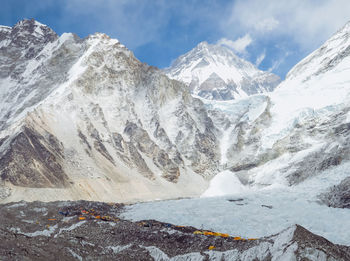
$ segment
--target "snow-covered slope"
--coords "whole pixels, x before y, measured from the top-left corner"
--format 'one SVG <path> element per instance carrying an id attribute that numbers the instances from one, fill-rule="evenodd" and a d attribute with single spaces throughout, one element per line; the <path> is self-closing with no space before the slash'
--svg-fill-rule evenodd
<path id="1" fill-rule="evenodd" d="M 323 45 L 294 67 L 286 78 L 273 93 L 256 95 L 234 101 L 211 101 L 203 99 L 215 126 L 223 131 L 220 142 L 221 162 L 226 170 L 216 175 L 202 198 L 142 203 L 130 206 L 124 217 L 134 220 L 150 219 L 155 218 L 164 222 L 179 222 L 183 225 L 195 226 L 214 231 L 224 231 L 230 234 L 237 234 L 243 237 L 261 237 L 278 231 L 293 224 L 299 224 L 311 231 L 319 234 L 336 243 L 349 245 L 350 213 L 349 181 L 350 173 L 350 22 Z M 327 260 L 323 253 L 310 251 L 307 260 Z M 290 243 L 291 255 L 280 260 L 303 260 L 302 256 L 294 257 L 297 247 Z M 258 253 L 265 252 L 261 248 Z"/>
<path id="2" fill-rule="evenodd" d="M 209 99 L 216 100 L 230 100 L 249 96 L 255 94 L 269 92 L 273 90 L 278 85 L 280 81 L 279 77 L 271 73 L 262 71 L 256 68 L 253 64 L 238 57 L 231 50 L 226 47 L 218 45 L 211 45 L 206 42 L 202 42 L 191 51 L 181 56 L 168 68 L 164 70 L 169 77 L 186 83 L 190 88 L 193 94 Z"/>
<path id="3" fill-rule="evenodd" d="M 135 220 L 156 219 L 163 222 L 174 223 L 181 225 L 198 227 L 212 231 L 217 231 L 247 238 L 259 238 L 277 233 L 287 227 L 298 224 L 313 232 L 326 238 L 334 243 L 350 245 L 350 236 L 348 232 L 350 228 L 350 209 L 330 208 L 326 205 L 320 204 L 318 196 L 328 187 L 332 187 L 348 175 L 350 164 L 348 163 L 323 172 L 300 184 L 293 186 L 276 186 L 263 189 L 249 188 L 235 190 L 236 186 L 232 185 L 232 190 L 221 190 L 234 181 L 227 178 L 221 187 L 217 187 L 218 191 L 223 191 L 230 195 L 218 197 L 209 197 L 140 203 L 129 206 L 123 216 L 128 219 Z"/>
<path id="4" fill-rule="evenodd" d="M 179 82 L 168 79 L 161 71 L 143 64 L 136 59 L 131 52 L 116 40 L 98 32 L 83 40 L 72 34 L 64 34 L 59 37 L 50 29 L 33 20 L 24 20 L 14 26 L 1 31 L 0 65 L 1 69 L 0 86 L 0 174 L 5 186 L 11 188 L 13 194 L 6 200 L 26 199 L 31 200 L 73 199 L 84 198 L 98 200 L 140 200 L 197 195 L 207 186 L 207 180 L 217 172 L 220 157 L 218 147 L 217 132 L 202 102 L 192 97 L 185 86 Z"/>
<path id="5" fill-rule="evenodd" d="M 216 126 L 224 130 L 225 142 L 221 143 L 222 161 L 235 177 L 238 177 L 243 184 L 256 187 L 277 186 L 287 186 L 300 183 L 329 169 L 346 164 L 350 158 L 350 134 L 349 130 L 350 120 L 349 114 L 350 108 L 350 22 L 323 45 L 294 67 L 287 76 L 286 80 L 281 83 L 274 92 L 264 95 L 258 95 L 236 101 L 205 101 Z M 338 190 L 333 193 L 343 194 Z M 239 183 L 235 187 L 240 189 Z M 330 194 L 326 198 L 333 198 Z M 340 173 L 345 170 L 340 168 Z M 223 175 L 226 180 L 228 175 Z M 216 185 L 221 182 L 216 180 Z M 347 204 L 341 201 L 341 205 Z M 232 183 L 237 179 L 233 178 Z"/>
<path id="6" fill-rule="evenodd" d="M 247 98 L 231 101 L 217 101 L 192 97 L 186 85 L 165 76 L 163 72 L 141 63 L 129 50 L 116 40 L 98 32 L 84 39 L 69 33 L 58 36 L 49 28 L 33 20 L 24 20 L 12 27 L 0 27 L 0 173 L 1 177 L 0 196 L 8 201 L 26 199 L 31 200 L 74 199 L 115 200 L 126 201 L 201 195 L 208 187 L 208 181 L 218 173 L 210 187 L 209 195 L 215 195 L 214 187 L 231 184 L 236 190 L 244 191 L 246 187 L 287 186 L 297 184 L 337 165 L 341 165 L 350 159 L 349 110 L 350 57 L 348 51 L 350 44 L 350 26 L 346 25 L 321 47 L 294 68 L 283 83 L 273 93 L 253 95 Z M 212 57 L 218 59 L 220 53 L 232 53 L 227 49 L 202 43 L 198 49 L 215 49 L 219 54 Z M 244 66 L 247 73 L 257 71 L 248 64 Z M 229 76 L 221 75 L 227 81 Z"/>

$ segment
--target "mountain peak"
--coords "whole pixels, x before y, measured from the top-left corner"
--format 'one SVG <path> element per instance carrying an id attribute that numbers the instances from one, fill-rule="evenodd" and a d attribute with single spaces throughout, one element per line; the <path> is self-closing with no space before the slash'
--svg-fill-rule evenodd
<path id="1" fill-rule="evenodd" d="M 0 31 L 10 31 L 12 28 L 8 26 L 0 25 Z"/>
<path id="2" fill-rule="evenodd" d="M 54 33 L 53 30 L 46 25 L 43 24 L 39 22 L 34 19 L 23 19 L 14 25 L 13 28 L 14 31 L 20 31 L 21 33 L 25 32 L 31 34 L 42 35 L 46 32 Z"/>
<path id="3" fill-rule="evenodd" d="M 346 24 L 335 33 L 335 35 L 341 32 L 350 32 L 350 19 Z"/>
<path id="4" fill-rule="evenodd" d="M 209 46 L 208 42 L 204 41 L 202 42 L 201 42 L 195 47 L 198 49 L 204 49 L 209 47 Z"/>
<path id="5" fill-rule="evenodd" d="M 106 34 L 104 33 L 97 32 L 93 34 L 92 34 L 87 37 L 90 40 L 97 40 L 102 41 L 109 42 L 113 44 L 117 44 L 120 43 L 119 40 L 112 38 Z"/>
<path id="6" fill-rule="evenodd" d="M 39 22 L 33 18 L 29 19 L 25 19 L 21 20 L 20 21 L 16 23 L 14 27 L 19 26 L 48 26 L 46 25 L 45 25 Z"/>
<path id="7" fill-rule="evenodd" d="M 306 57 L 290 70 L 286 76 L 286 80 L 291 80 L 298 81 L 302 82 L 314 77 L 322 74 L 333 69 L 346 58 L 350 56 L 350 21 L 349 21 L 319 48 Z"/>
<path id="8" fill-rule="evenodd" d="M 239 57 L 230 49 L 222 45 L 209 44 L 205 41 L 200 43 L 193 49 L 187 53 L 179 57 L 169 68 L 165 69 L 166 74 L 171 78 L 181 81 L 188 85 L 194 94 L 210 99 L 226 100 L 249 96 L 249 95 L 271 91 L 281 82 L 279 77 L 268 72 L 261 71 L 252 64 Z"/>
<path id="9" fill-rule="evenodd" d="M 193 49 L 189 52 L 187 54 L 191 53 L 192 52 L 194 54 L 200 53 L 203 55 L 207 56 L 211 56 L 215 55 L 220 56 L 230 57 L 230 59 L 233 59 L 238 61 L 241 60 L 243 61 L 244 60 L 240 58 L 229 48 L 228 47 L 216 44 L 209 44 L 208 42 L 204 41 L 202 42 L 201 42 Z"/>
<path id="10" fill-rule="evenodd" d="M 11 38 L 21 45 L 26 45 L 26 43 L 31 42 L 39 42 L 44 43 L 51 42 L 57 39 L 58 35 L 49 27 L 39 22 L 34 19 L 23 19 L 14 25 L 11 30 Z"/>

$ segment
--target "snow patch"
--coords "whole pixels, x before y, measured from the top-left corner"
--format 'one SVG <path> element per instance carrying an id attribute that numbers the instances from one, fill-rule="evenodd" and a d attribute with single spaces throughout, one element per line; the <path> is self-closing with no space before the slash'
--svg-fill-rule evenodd
<path id="1" fill-rule="evenodd" d="M 64 231 L 71 231 L 77 228 L 78 227 L 79 227 L 85 223 L 87 222 L 85 221 L 82 221 L 78 222 L 70 226 L 71 227 L 60 228 L 59 232 L 54 236 L 55 238 Z"/>
<path id="2" fill-rule="evenodd" d="M 27 233 L 23 232 L 18 228 L 11 228 L 10 230 L 13 232 L 24 235 L 30 237 L 44 236 L 49 237 L 53 234 L 58 227 L 57 223 L 56 225 L 48 227 L 50 228 L 45 230 L 40 231 L 36 231 L 31 233 Z"/>
<path id="3" fill-rule="evenodd" d="M 106 247 L 112 250 L 115 254 L 119 254 L 118 253 L 123 251 L 123 250 L 127 249 L 133 245 L 129 244 L 128 245 L 120 246 L 112 246 Z"/>
<path id="4" fill-rule="evenodd" d="M 243 185 L 235 174 L 235 173 L 228 170 L 219 173 L 211 179 L 209 186 L 209 188 L 203 193 L 201 197 L 211 197 L 227 195 L 241 194 L 247 191 L 247 188 Z"/>
<path id="5" fill-rule="evenodd" d="M 146 249 L 150 254 L 154 260 L 159 261 L 178 261 L 183 260 L 200 261 L 204 260 L 204 257 L 199 253 L 190 253 L 182 255 L 176 256 L 175 256 L 171 258 L 161 250 L 159 248 L 152 246 L 146 247 L 140 246 Z"/>
<path id="6" fill-rule="evenodd" d="M 22 203 L 17 203 L 9 206 L 6 208 L 14 208 L 23 207 L 27 205 L 27 203 L 25 202 L 20 202 Z"/>
<path id="7" fill-rule="evenodd" d="M 68 248 L 68 250 L 72 255 L 72 256 L 80 261 L 84 260 L 83 259 L 83 258 L 72 250 Z"/>

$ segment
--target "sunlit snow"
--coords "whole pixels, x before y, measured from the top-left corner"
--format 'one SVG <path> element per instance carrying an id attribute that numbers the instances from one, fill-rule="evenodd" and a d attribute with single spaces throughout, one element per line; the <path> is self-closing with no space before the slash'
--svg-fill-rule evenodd
<path id="1" fill-rule="evenodd" d="M 230 194 L 239 194 L 245 192 L 247 189 L 240 181 L 234 173 L 230 171 L 227 170 L 217 174 L 210 182 L 209 188 L 202 194 L 203 197 L 220 196 Z"/>
<path id="2" fill-rule="evenodd" d="M 213 195 L 220 195 L 220 193 L 235 194 L 218 197 L 211 197 L 142 203 L 128 206 L 127 211 L 123 214 L 124 218 L 133 220 L 154 219 L 179 225 L 188 225 L 209 230 L 228 233 L 233 236 L 252 237 L 262 237 L 277 233 L 291 225 L 298 224 L 303 226 L 312 232 L 322 236 L 335 243 L 350 245 L 350 209 L 336 209 L 317 203 L 317 195 L 326 188 L 330 187 L 349 175 L 350 164 L 348 163 L 329 170 L 297 186 L 291 187 L 275 185 L 271 188 L 259 189 L 254 188 L 242 190 L 237 194 L 237 186 L 233 180 L 228 180 L 232 185 L 232 191 L 227 190 L 229 185 L 224 183 L 228 179 L 228 172 L 220 175 L 211 185 L 206 193 Z"/>

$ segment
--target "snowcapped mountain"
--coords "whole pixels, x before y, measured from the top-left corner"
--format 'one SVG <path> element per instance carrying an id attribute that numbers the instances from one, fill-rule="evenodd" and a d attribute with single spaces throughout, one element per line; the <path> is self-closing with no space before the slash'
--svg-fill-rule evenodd
<path id="1" fill-rule="evenodd" d="M 324 44 L 294 67 L 274 92 L 264 95 L 256 95 L 243 100 L 222 102 L 212 101 L 207 101 L 207 106 L 213 110 L 211 114 L 216 127 L 224 130 L 225 142 L 220 146 L 222 153 L 221 160 L 239 181 L 236 188 L 239 189 L 241 184 L 249 184 L 254 187 L 288 186 L 297 184 L 328 171 L 339 178 L 335 181 L 330 182 L 331 177 L 325 179 L 324 183 L 336 185 L 347 178 L 346 165 L 349 161 L 350 143 L 349 123 L 350 99 L 350 52 L 350 23 L 348 23 Z M 326 195 L 323 199 L 339 200 L 343 202 L 332 202 L 332 205 L 344 205 L 344 195 L 349 192 L 339 190 L 344 189 L 345 185 L 340 185 L 331 191 L 341 196 Z M 317 187 L 325 187 L 320 179 Z"/>
<path id="2" fill-rule="evenodd" d="M 212 178 L 208 189 L 198 198 L 154 202 L 140 203 L 128 207 L 124 217 L 133 220 L 155 219 L 169 223 L 176 222 L 186 226 L 202 227 L 207 230 L 224 231 L 230 234 L 237 233 L 241 236 L 264 238 L 294 224 L 298 224 L 338 244 L 350 245 L 349 226 L 350 193 L 349 188 L 350 166 L 350 23 L 348 23 L 320 47 L 294 67 L 283 82 L 273 92 L 262 95 L 254 95 L 244 99 L 229 101 L 216 101 L 203 99 L 216 128 L 222 131 L 219 137 L 221 157 L 220 162 L 224 170 Z M 289 246 L 294 245 L 290 255 L 277 260 L 327 260 L 328 250 L 319 252 L 310 249 L 306 258 L 296 254 L 300 248 L 305 250 L 305 243 L 285 244 Z M 261 248 L 257 253 L 266 253 Z M 260 255 L 256 260 L 265 260 Z M 299 238 L 308 238 L 305 234 Z M 255 256 L 247 259 L 252 261 Z"/>
<path id="3" fill-rule="evenodd" d="M 181 56 L 168 68 L 164 70 L 169 77 L 183 82 L 189 86 L 193 94 L 207 99 L 216 100 L 230 100 L 249 96 L 255 94 L 273 91 L 276 86 L 280 83 L 280 78 L 272 73 L 262 71 L 258 69 L 251 63 L 240 58 L 236 55 L 229 48 L 222 46 L 209 44 L 206 42 L 201 42 L 192 50 Z"/>
<path id="4" fill-rule="evenodd" d="M 244 99 L 229 101 L 217 101 L 192 97 L 186 85 L 165 76 L 162 71 L 141 63 L 125 46 L 103 34 L 97 33 L 84 39 L 68 32 L 59 37 L 50 28 L 33 20 L 24 20 L 12 27 L 1 27 L 0 36 L 0 173 L 1 177 L 0 194 L 6 202 L 25 198 L 30 200 L 77 199 L 140 201 L 151 199 L 200 195 L 209 188 L 208 194 L 213 195 L 221 178 L 235 191 L 243 191 L 247 189 L 294 185 L 336 167 L 343 168 L 349 159 L 349 138 L 348 131 L 350 105 L 348 101 L 349 93 L 349 25 L 345 26 L 320 48 L 293 68 L 286 79 L 274 92 L 250 96 Z M 198 48 L 204 50 L 214 49 L 217 53 L 232 54 L 228 49 L 201 43 Z M 231 55 L 236 62 L 243 62 L 246 73 L 256 71 L 252 66 Z M 327 194 L 326 199 L 338 198 Z M 219 59 L 219 55 L 213 55 L 213 59 Z M 337 175 L 343 180 L 347 176 Z"/>
<path id="5" fill-rule="evenodd" d="M 49 28 L 33 20 L 23 20 L 11 28 L 5 27 L 1 29 L 0 68 L 1 73 L 0 84 L 0 168 L 3 196 L 12 196 L 7 200 L 13 200 L 17 197 L 33 200 L 71 199 L 81 198 L 107 200 L 115 199 L 134 200 L 144 200 L 148 198 L 166 198 L 199 194 L 207 185 L 207 180 L 217 172 L 219 159 L 217 132 L 202 102 L 192 97 L 184 84 L 169 79 L 160 71 L 139 62 L 132 53 L 116 40 L 98 32 L 82 40 L 74 34 L 66 33 L 59 37 Z"/>
<path id="6" fill-rule="evenodd" d="M 164 72 L 138 61 L 130 51 L 117 40 L 99 32 L 82 39 L 70 32 L 59 36 L 48 27 L 33 20 L 24 20 L 11 27 L 0 26 L 0 203 L 24 200 L 30 201 L 79 200 L 131 202 L 202 195 L 202 198 L 152 202 L 128 206 L 124 214 L 126 218 L 139 219 L 155 218 L 165 222 L 182 222 L 189 226 L 223 229 L 272 241 L 256 244 L 252 254 L 246 246 L 235 256 L 264 258 L 262 254 L 270 255 L 276 250 L 285 250 L 315 259 L 326 256 L 332 244 L 321 239 L 308 250 L 304 251 L 305 242 L 298 236 L 308 234 L 297 226 L 290 228 L 287 237 L 276 240 L 286 245 L 274 247 L 275 237 L 263 238 L 294 224 L 299 224 L 340 244 L 349 244 L 348 227 L 350 230 L 348 209 L 330 210 L 329 206 L 349 208 L 350 125 L 350 22 L 346 25 L 317 50 L 294 67 L 283 82 L 272 93 L 271 83 L 280 81 L 275 76 L 259 71 L 252 65 L 236 57 L 228 49 L 203 43 L 177 61 L 167 72 L 172 78 L 181 77 L 185 83 L 168 78 Z M 186 83 L 191 85 L 194 93 L 207 99 L 193 97 Z M 343 225 L 335 229 L 333 225 L 336 219 Z M 318 243 L 327 250 L 318 252 Z M 217 195 L 225 195 L 220 198 L 205 198 Z M 226 194 L 240 195 L 232 198 Z M 214 99 L 238 99 L 219 101 Z M 223 253 L 217 253 L 219 259 Z"/>

